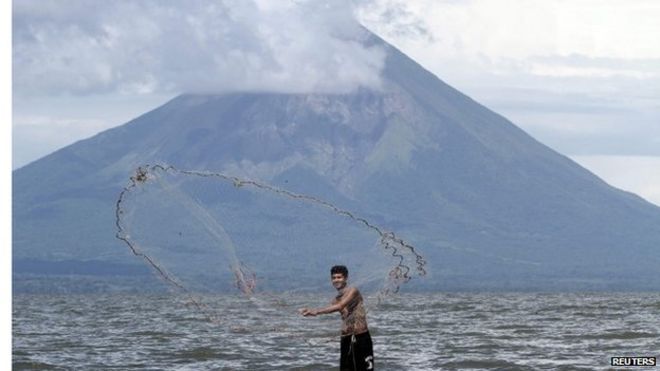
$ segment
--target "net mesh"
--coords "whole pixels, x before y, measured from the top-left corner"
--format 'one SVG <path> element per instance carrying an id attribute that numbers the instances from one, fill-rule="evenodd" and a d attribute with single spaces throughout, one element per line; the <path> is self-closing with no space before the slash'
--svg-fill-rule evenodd
<path id="1" fill-rule="evenodd" d="M 213 172 L 180 169 L 163 165 L 145 165 L 137 169 L 116 202 L 116 237 L 125 243 L 134 255 L 143 259 L 168 286 L 213 321 L 220 321 L 221 316 L 204 303 L 203 296 L 212 293 L 240 293 L 256 302 L 265 298 L 281 301 L 293 293 L 314 292 L 328 292 L 329 267 L 338 264 L 349 265 L 351 283 L 360 287 L 361 291 L 382 301 L 389 295 L 398 292 L 401 286 L 415 276 L 426 275 L 425 261 L 415 248 L 396 235 L 349 211 L 316 197 L 296 193 L 264 183 Z"/>

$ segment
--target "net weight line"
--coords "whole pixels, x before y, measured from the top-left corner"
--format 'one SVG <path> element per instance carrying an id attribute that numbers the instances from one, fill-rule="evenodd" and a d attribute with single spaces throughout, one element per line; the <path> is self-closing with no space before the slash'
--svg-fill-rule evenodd
<path id="1" fill-rule="evenodd" d="M 329 202 L 313 196 L 296 193 L 267 184 L 227 175 L 222 173 L 193 170 L 182 170 L 170 165 L 157 165 L 144 165 L 137 168 L 128 185 L 122 189 L 116 202 L 116 226 L 117 230 L 115 237 L 125 243 L 133 254 L 145 260 L 163 280 L 185 294 L 197 309 L 208 317 L 211 321 L 216 322 L 217 318 L 211 314 L 206 305 L 196 298 L 191 291 L 173 277 L 153 259 L 141 251 L 126 233 L 126 229 L 122 222 L 122 217 L 124 213 L 123 203 L 126 194 L 155 177 L 156 172 L 179 174 L 204 178 L 215 178 L 232 183 L 237 188 L 247 186 L 286 197 L 292 199 L 310 203 L 329 209 L 335 213 L 361 224 L 377 233 L 380 237 L 380 245 L 393 257 L 398 259 L 398 263 L 390 270 L 388 277 L 389 286 L 382 289 L 380 296 L 398 292 L 402 284 L 408 282 L 411 278 L 411 267 L 404 263 L 404 251 L 411 253 L 415 258 L 415 266 L 418 276 L 426 276 L 426 261 L 417 251 L 415 247 L 397 236 L 394 232 L 387 231 L 379 227 L 347 210 L 338 207 Z M 250 296 L 254 290 L 254 282 L 242 282 L 242 277 L 246 276 L 246 267 L 241 264 L 232 267 L 237 279 L 236 285 L 245 295 Z"/>
<path id="2" fill-rule="evenodd" d="M 223 323 L 217 316 L 213 314 L 209 307 L 191 291 L 174 277 L 166 272 L 168 271 L 164 268 L 151 257 L 141 251 L 135 242 L 130 239 L 130 234 L 126 233 L 126 229 L 122 223 L 125 212 L 123 205 L 126 194 L 145 182 L 149 179 L 147 172 L 144 168 L 138 167 L 134 175 L 129 178 L 130 182 L 129 185 L 123 188 L 118 197 L 115 210 L 116 218 L 115 222 L 117 230 L 115 237 L 125 243 L 134 255 L 141 258 L 156 272 L 160 279 L 164 280 L 168 284 L 173 287 L 185 296 L 189 304 L 191 304 L 211 322 L 215 324 Z"/>

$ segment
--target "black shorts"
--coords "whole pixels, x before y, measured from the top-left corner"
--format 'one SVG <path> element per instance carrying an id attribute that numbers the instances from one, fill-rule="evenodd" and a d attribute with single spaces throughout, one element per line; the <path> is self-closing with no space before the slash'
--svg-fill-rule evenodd
<path id="1" fill-rule="evenodd" d="M 340 369 L 341 371 L 348 370 L 374 370 L 373 347 L 372 340 L 369 331 L 356 335 L 346 335 L 341 337 L 341 346 Z"/>

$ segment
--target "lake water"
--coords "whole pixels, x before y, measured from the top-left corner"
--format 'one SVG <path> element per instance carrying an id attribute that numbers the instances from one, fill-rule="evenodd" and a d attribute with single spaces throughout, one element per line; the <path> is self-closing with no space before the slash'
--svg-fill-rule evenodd
<path id="1" fill-rule="evenodd" d="M 326 296 L 312 295 L 292 295 L 249 299 L 235 295 L 204 297 L 206 304 L 219 314 L 220 321 L 215 323 L 183 300 L 170 296 L 107 295 L 51 296 L 14 295 L 13 300 L 13 369 L 66 370 L 327 370 L 337 369 L 339 348 L 338 332 L 340 321 L 338 313 L 309 319 L 297 315 L 296 309 L 302 306 L 323 306 L 334 294 L 329 291 Z M 496 370 L 593 370 L 610 369 L 610 356 L 660 356 L 660 293 L 610 294 L 443 294 L 406 294 L 388 299 L 385 303 L 369 305 L 369 323 L 374 343 L 376 370 Z M 644 366 L 629 369 L 650 369 Z"/>

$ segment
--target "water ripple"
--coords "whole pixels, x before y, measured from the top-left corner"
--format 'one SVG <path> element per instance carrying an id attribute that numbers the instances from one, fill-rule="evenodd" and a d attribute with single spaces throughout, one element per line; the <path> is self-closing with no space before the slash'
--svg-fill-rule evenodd
<path id="1" fill-rule="evenodd" d="M 18 295 L 13 298 L 13 370 L 121 369 L 120 370 L 322 370 L 336 368 L 339 349 L 338 339 L 339 315 L 303 319 L 294 310 L 309 303 L 327 303 L 326 297 L 309 295 L 289 296 L 284 299 L 248 299 L 238 296 L 216 296 L 205 298 L 206 302 L 224 316 L 219 323 L 212 323 L 177 298 L 169 296 L 42 296 Z M 609 368 L 609 357 L 625 355 L 660 356 L 660 294 L 408 294 L 392 298 L 388 303 L 379 305 L 369 299 L 369 321 L 374 342 L 377 370 L 494 370 L 498 369 L 517 370 L 604 370 Z"/>

